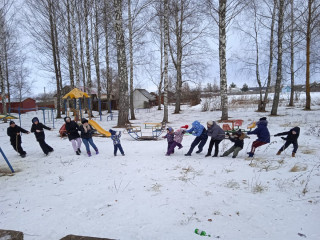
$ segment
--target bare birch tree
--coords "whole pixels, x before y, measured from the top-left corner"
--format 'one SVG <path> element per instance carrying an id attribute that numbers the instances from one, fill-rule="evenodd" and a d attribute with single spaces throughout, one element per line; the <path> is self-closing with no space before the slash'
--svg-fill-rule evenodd
<path id="1" fill-rule="evenodd" d="M 114 28 L 116 36 L 117 56 L 118 67 L 119 85 L 119 111 L 118 122 L 117 127 L 124 127 L 128 120 L 129 103 L 128 94 L 128 79 L 127 66 L 126 53 L 124 35 L 123 25 L 122 8 L 122 0 L 113 0 L 114 14 Z"/>

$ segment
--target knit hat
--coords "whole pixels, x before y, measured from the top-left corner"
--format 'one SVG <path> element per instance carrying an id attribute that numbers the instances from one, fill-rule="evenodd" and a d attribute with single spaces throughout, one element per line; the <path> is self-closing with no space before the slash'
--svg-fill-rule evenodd
<path id="1" fill-rule="evenodd" d="M 81 121 L 82 124 L 87 123 L 88 123 L 88 120 L 84 118 L 82 118 Z"/>
<path id="2" fill-rule="evenodd" d="M 111 134 L 112 135 L 116 135 L 116 131 L 115 131 L 111 129 L 109 129 L 109 131 Z"/>
<path id="3" fill-rule="evenodd" d="M 183 129 L 188 129 L 190 127 L 188 125 L 184 125 L 184 126 L 179 127 Z"/>
<path id="4" fill-rule="evenodd" d="M 171 131 L 172 133 L 173 129 L 172 127 L 168 127 L 167 129 L 170 133 Z"/>
<path id="5" fill-rule="evenodd" d="M 206 124 L 211 126 L 215 123 L 211 120 L 207 122 L 208 123 Z"/>
<path id="6" fill-rule="evenodd" d="M 39 119 L 36 117 L 35 116 L 32 120 L 32 123 L 39 122 Z"/>
<path id="7" fill-rule="evenodd" d="M 263 117 L 258 120 L 260 121 L 267 120 L 267 118 L 265 117 Z"/>
<path id="8" fill-rule="evenodd" d="M 66 123 L 68 118 L 71 122 L 71 118 L 70 117 L 65 117 L 64 120 Z"/>
<path id="9" fill-rule="evenodd" d="M 15 122 L 14 121 L 10 121 L 9 124 L 10 125 L 15 124 Z"/>

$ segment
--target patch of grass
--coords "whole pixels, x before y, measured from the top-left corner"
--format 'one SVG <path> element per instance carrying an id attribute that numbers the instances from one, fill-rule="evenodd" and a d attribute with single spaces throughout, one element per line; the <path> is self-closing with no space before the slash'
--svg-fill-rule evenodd
<path id="1" fill-rule="evenodd" d="M 252 187 L 251 191 L 253 192 L 251 193 L 261 193 L 267 190 L 268 188 L 268 187 L 263 185 L 260 183 L 255 183 Z"/>
<path id="2" fill-rule="evenodd" d="M 226 181 L 225 187 L 235 189 L 239 189 L 240 188 L 240 184 L 233 179 L 231 181 L 230 179 L 227 183 Z"/>
<path id="3" fill-rule="evenodd" d="M 296 164 L 291 168 L 289 172 L 297 172 L 306 171 L 307 169 L 307 165 L 302 164 L 298 164 L 298 163 Z"/>

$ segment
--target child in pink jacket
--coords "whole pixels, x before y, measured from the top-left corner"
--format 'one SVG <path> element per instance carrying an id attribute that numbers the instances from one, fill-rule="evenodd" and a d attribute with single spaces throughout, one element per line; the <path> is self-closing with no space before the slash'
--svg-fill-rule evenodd
<path id="1" fill-rule="evenodd" d="M 168 155 L 169 155 L 173 153 L 174 153 L 174 149 L 177 145 L 179 150 L 180 149 L 183 147 L 181 143 L 183 139 L 183 137 L 186 131 L 185 129 L 189 127 L 187 125 L 180 128 L 180 129 L 174 132 L 174 142 L 171 144 L 169 149 L 168 150 L 167 156 Z"/>

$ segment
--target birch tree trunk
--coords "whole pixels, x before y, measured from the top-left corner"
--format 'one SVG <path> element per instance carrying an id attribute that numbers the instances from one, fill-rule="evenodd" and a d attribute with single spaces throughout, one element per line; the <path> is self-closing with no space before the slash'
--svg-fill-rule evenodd
<path id="1" fill-rule="evenodd" d="M 94 26 L 95 36 L 95 45 L 94 56 L 96 71 L 97 84 L 98 90 L 97 88 L 98 94 L 98 99 L 101 100 L 101 84 L 100 71 L 99 52 L 99 37 L 100 39 L 99 32 L 99 19 L 98 14 L 99 16 L 98 8 L 99 10 L 98 4 L 98 0 L 95 0 L 95 22 Z"/>
<path id="2" fill-rule="evenodd" d="M 131 0 L 128 0 L 128 21 L 129 39 L 129 46 L 130 70 L 130 110 L 131 120 L 135 120 L 134 108 L 133 97 L 133 63 L 133 31 L 131 11 Z"/>
<path id="3" fill-rule="evenodd" d="M 163 17 L 161 14 L 160 18 L 160 81 L 158 87 L 158 110 L 162 110 L 162 106 L 161 108 L 162 102 L 162 87 L 164 74 L 163 71 L 163 57 L 164 39 L 164 35 L 163 30 L 164 32 L 163 25 Z M 160 11 L 162 15 L 162 10 L 160 9 Z M 160 8 L 162 6 L 162 4 L 160 4 Z"/>
<path id="4" fill-rule="evenodd" d="M 69 72 L 70 84 L 73 89 L 74 87 L 74 78 L 73 59 L 73 51 L 72 40 L 71 23 L 71 19 L 70 0 L 66 0 L 67 19 L 67 32 L 68 30 L 67 37 L 67 43 L 68 55 L 67 60 L 68 58 Z"/>
<path id="5" fill-rule="evenodd" d="M 75 15 L 75 8 L 76 8 L 75 4 L 75 0 L 71 0 L 71 17 L 72 33 L 73 37 L 72 42 L 74 53 L 73 59 L 75 70 L 75 80 L 76 78 L 75 85 L 76 87 L 80 87 L 80 73 L 79 58 L 77 40 L 77 34 L 75 18 L 74 13 Z"/>
<path id="6" fill-rule="evenodd" d="M 220 89 L 221 103 L 221 107 L 222 113 L 221 120 L 228 120 L 228 105 L 227 84 L 227 80 L 226 59 L 226 8 L 227 0 L 219 0 L 219 55 L 220 77 Z"/>
<path id="7" fill-rule="evenodd" d="M 86 76 L 85 65 L 84 54 L 84 50 L 82 36 L 82 27 L 81 22 L 82 16 L 80 12 L 82 10 L 78 8 L 77 10 L 78 20 L 79 34 L 80 52 L 81 67 L 82 73 L 82 81 L 83 87 L 85 92 L 86 90 Z"/>
<path id="8" fill-rule="evenodd" d="M 89 109 L 89 117 L 93 116 L 92 115 L 92 96 L 91 92 L 92 88 L 91 71 L 91 60 L 90 51 L 89 32 L 89 24 L 88 20 L 89 14 L 89 7 L 88 0 L 84 0 L 84 8 L 85 22 L 85 36 L 86 54 L 86 58 L 87 64 L 86 62 L 87 81 L 87 91 L 90 97 L 91 101 L 91 109 Z"/>
<path id="9" fill-rule="evenodd" d="M 59 69 L 57 55 L 57 47 L 56 45 L 57 41 L 55 38 L 57 37 L 56 34 L 54 19 L 54 7 L 52 1 L 53 0 L 48 0 L 49 19 L 50 25 L 50 36 L 53 60 L 55 72 L 56 81 L 56 85 L 57 107 L 57 118 L 61 118 L 61 100 L 60 102 L 61 96 L 61 87 L 60 82 Z"/>
<path id="10" fill-rule="evenodd" d="M 291 20 L 290 39 L 290 68 L 291 84 L 291 88 L 290 97 L 289 106 L 294 106 L 294 85 L 295 81 L 294 76 L 295 78 L 294 65 L 294 33 L 295 35 L 294 26 L 294 0 L 291 0 L 290 4 L 291 6 Z"/>
<path id="11" fill-rule="evenodd" d="M 168 10 L 169 12 L 168 5 L 168 0 L 164 0 L 164 113 L 163 122 L 169 123 L 168 122 L 168 85 L 169 81 L 168 76 L 168 64 L 169 66 L 168 58 L 168 54 L 169 42 L 168 44 L 169 38 L 169 21 Z"/>
<path id="12" fill-rule="evenodd" d="M 113 0 L 114 6 L 114 27 L 116 35 L 117 57 L 118 66 L 119 88 L 119 107 L 118 122 L 117 127 L 125 127 L 125 125 L 128 121 L 129 102 L 128 95 L 128 81 L 127 64 L 125 47 L 124 34 L 123 26 L 122 9 L 122 0 Z"/>
<path id="13" fill-rule="evenodd" d="M 4 70 L 4 68 L 2 60 L 0 58 L 0 76 L 1 92 L 2 109 L 3 110 L 1 110 L 4 115 L 8 114 L 7 113 L 6 99 L 5 84 L 5 80 L 3 68 Z"/>
<path id="14" fill-rule="evenodd" d="M 274 38 L 274 32 L 275 20 L 276 12 L 277 0 L 274 0 L 273 3 L 272 21 L 271 24 L 270 34 L 269 53 L 269 62 L 268 71 L 267 84 L 266 91 L 264 97 L 263 105 L 261 111 L 264 112 L 266 111 L 266 106 L 268 99 L 268 94 L 270 90 L 270 88 L 272 77 L 273 58 L 273 54 Z"/>
<path id="15" fill-rule="evenodd" d="M 110 103 L 111 99 L 112 87 L 112 80 L 110 72 L 110 68 L 109 51 L 109 35 L 108 37 L 109 31 L 108 22 L 109 16 L 108 9 L 109 5 L 108 2 L 110 0 L 104 0 L 104 23 L 105 41 L 105 51 L 106 67 L 107 77 L 106 75 L 107 81 L 107 102 L 109 103 L 108 106 L 108 113 L 111 113 Z"/>
<path id="16" fill-rule="evenodd" d="M 283 24 L 284 8 L 285 0 L 279 0 L 278 22 L 278 29 L 277 33 L 278 39 L 278 50 L 277 69 L 277 76 L 275 88 L 275 92 L 273 102 L 271 113 L 272 116 L 276 116 L 277 114 L 278 107 L 279 103 L 281 89 L 282 73 L 282 56 L 283 51 L 282 47 L 283 41 Z"/>
<path id="17" fill-rule="evenodd" d="M 312 3 L 315 1 L 313 0 L 308 0 L 308 9 L 307 14 L 308 12 L 307 23 L 306 42 L 306 82 L 305 86 L 306 90 L 306 101 L 305 110 L 311 110 L 311 103 L 310 84 L 310 58 L 311 38 L 311 34 L 312 14 Z"/>

